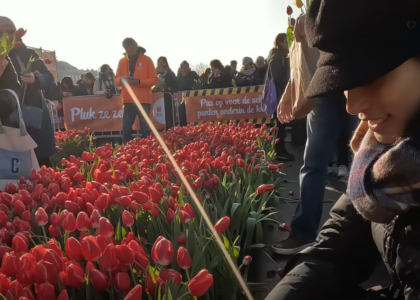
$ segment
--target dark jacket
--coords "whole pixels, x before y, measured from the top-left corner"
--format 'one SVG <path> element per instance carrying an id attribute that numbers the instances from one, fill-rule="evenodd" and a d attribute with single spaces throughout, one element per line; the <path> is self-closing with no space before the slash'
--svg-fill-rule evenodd
<path id="1" fill-rule="evenodd" d="M 177 84 L 179 91 L 185 91 L 194 89 L 194 86 L 196 82 L 200 80 L 199 76 L 198 75 L 195 71 L 192 71 L 185 76 L 181 74 L 177 76 Z"/>
<path id="2" fill-rule="evenodd" d="M 233 86 L 232 83 L 232 75 L 229 73 L 224 72 L 226 71 L 221 71 L 220 76 L 216 77 L 212 74 L 209 76 L 208 83 L 208 87 L 209 89 L 224 88 L 228 88 Z"/>
<path id="3" fill-rule="evenodd" d="M 42 60 L 38 59 L 33 62 L 32 67 L 29 71 L 36 72 L 35 76 L 36 78 L 35 83 L 27 85 L 25 96 L 22 100 L 25 104 L 38 107 L 43 110 L 42 119 L 42 127 L 38 130 L 28 130 L 29 134 L 38 146 L 35 151 L 38 160 L 44 160 L 48 158 L 56 152 L 54 135 L 54 131 L 49 111 L 46 104 L 42 91 L 50 90 L 54 82 L 54 78 L 47 68 Z M 28 62 L 31 57 L 36 58 L 39 56 L 33 50 L 27 49 L 23 44 L 19 49 L 13 49 L 9 54 L 18 75 L 22 73 L 20 65 L 17 62 L 17 55 L 21 58 L 22 63 L 27 66 Z"/>
<path id="4" fill-rule="evenodd" d="M 264 78 L 265 74 L 263 74 L 257 67 L 254 72 L 252 74 L 246 75 L 243 71 L 239 72 L 235 79 L 237 87 L 238 86 L 249 86 L 262 85 L 264 82 Z"/>
<path id="5" fill-rule="evenodd" d="M 316 299 L 331 300 L 340 299 L 348 299 L 343 297 L 356 289 L 357 286 L 368 279 L 379 259 L 383 260 L 395 284 L 392 294 L 397 294 L 398 287 L 400 291 L 400 298 L 385 298 L 383 299 L 402 299 L 409 300 L 420 299 L 420 208 L 413 208 L 388 225 L 373 223 L 366 220 L 356 211 L 348 196 L 343 195 L 334 206 L 331 211 L 331 217 L 325 224 L 319 234 L 315 245 L 306 249 L 292 257 L 284 270 L 287 274 L 265 300 L 287 300 Z"/>
<path id="6" fill-rule="evenodd" d="M 175 74 L 171 69 L 167 69 L 167 70 L 166 74 L 164 78 L 165 84 L 163 88 L 156 88 L 152 91 L 155 92 L 166 92 L 175 93 L 179 91 L 177 82 L 177 78 Z"/>
<path id="7" fill-rule="evenodd" d="M 3 73 L 0 77 L 0 90 L 6 89 L 10 89 L 15 91 L 20 98 L 22 92 L 22 88 L 18 80 L 18 78 L 12 63 L 11 64 L 8 58 L 9 62 L 6 67 Z M 0 96 L 0 117 L 3 121 L 7 121 L 9 117 L 16 108 L 16 102 L 14 97 L 10 97 L 10 94 L 6 93 L 1 95 Z"/>
<path id="8" fill-rule="evenodd" d="M 267 73 L 270 79 L 272 75 L 273 80 L 275 84 L 278 101 L 282 96 L 286 86 L 290 78 L 290 63 L 287 57 L 287 53 L 277 48 L 273 48 L 270 52 L 267 59 L 268 67 Z"/>

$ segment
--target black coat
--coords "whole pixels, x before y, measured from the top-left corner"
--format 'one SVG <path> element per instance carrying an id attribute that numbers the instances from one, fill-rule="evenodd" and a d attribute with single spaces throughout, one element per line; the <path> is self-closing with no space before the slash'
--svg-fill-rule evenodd
<path id="1" fill-rule="evenodd" d="M 331 211 L 331 218 L 325 223 L 318 236 L 316 244 L 293 256 L 286 266 L 285 271 L 286 275 L 265 300 L 290 300 L 313 299 L 333 300 L 337 299 L 357 299 L 342 297 L 357 289 L 357 286 L 367 280 L 371 274 L 377 262 L 382 259 L 394 281 L 394 291 L 400 289 L 400 297 L 387 299 L 402 299 L 409 300 L 420 299 L 420 208 L 413 208 L 409 211 L 401 215 L 389 225 L 378 224 L 367 221 L 356 211 L 348 196 L 343 195 L 334 206 Z"/>
<path id="2" fill-rule="evenodd" d="M 268 67 L 267 73 L 270 79 L 272 77 L 275 84 L 278 102 L 281 98 L 284 92 L 286 86 L 290 78 L 290 62 L 287 57 L 287 53 L 276 48 L 272 48 L 267 59 Z"/>
<path id="3" fill-rule="evenodd" d="M 25 104 L 38 107 L 43 110 L 42 121 L 42 127 L 38 130 L 32 130 L 28 129 L 29 134 L 38 146 L 35 150 L 35 153 L 38 159 L 43 161 L 56 152 L 55 144 L 54 131 L 49 111 L 43 96 L 42 91 L 50 90 L 54 83 L 54 79 L 42 60 L 38 59 L 33 62 L 31 70 L 33 72 L 37 71 L 35 83 L 27 85 L 25 96 L 23 100 Z M 34 51 L 28 49 L 24 46 L 18 49 L 13 49 L 9 54 L 18 75 L 22 73 L 21 69 L 17 61 L 17 57 L 18 55 L 21 59 L 25 67 L 31 57 L 38 57 Z"/>
<path id="4" fill-rule="evenodd" d="M 220 76 L 216 77 L 212 74 L 209 76 L 208 83 L 208 87 L 209 89 L 224 88 L 228 88 L 233 86 L 232 83 L 232 77 L 230 73 L 226 73 L 225 71 L 221 71 Z"/>
<path id="5" fill-rule="evenodd" d="M 257 67 L 254 72 L 252 74 L 248 75 L 242 72 L 239 72 L 235 79 L 236 80 L 236 84 L 238 87 L 241 86 L 249 86 L 262 85 L 264 82 L 265 73 L 261 72 Z"/>
<path id="6" fill-rule="evenodd" d="M 20 98 L 22 92 L 22 88 L 18 80 L 18 78 L 12 63 L 8 60 L 9 62 L 0 78 L 0 90 L 6 89 L 10 89 L 15 91 Z M 4 94 L 0 95 L 0 117 L 3 121 L 7 121 L 8 118 L 16 108 L 16 102 L 14 97 L 10 97 L 10 94 Z"/>
<path id="7" fill-rule="evenodd" d="M 180 91 L 194 90 L 194 86 L 197 81 L 200 81 L 200 77 L 198 75 L 195 71 L 192 71 L 185 76 L 181 74 L 180 73 L 177 77 L 177 86 L 179 90 Z"/>

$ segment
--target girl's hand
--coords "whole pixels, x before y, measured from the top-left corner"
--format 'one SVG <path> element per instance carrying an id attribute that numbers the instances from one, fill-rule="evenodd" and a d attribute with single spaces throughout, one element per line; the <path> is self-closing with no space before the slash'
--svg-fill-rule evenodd
<path id="1" fill-rule="evenodd" d="M 21 79 L 23 82 L 32 84 L 35 83 L 35 77 L 34 73 L 30 72 L 32 73 L 25 74 L 21 76 Z"/>

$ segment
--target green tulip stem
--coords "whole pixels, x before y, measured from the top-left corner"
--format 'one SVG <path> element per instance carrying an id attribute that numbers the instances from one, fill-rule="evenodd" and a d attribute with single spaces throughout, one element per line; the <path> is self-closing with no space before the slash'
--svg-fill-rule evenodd
<path id="1" fill-rule="evenodd" d="M 132 279 L 135 286 L 138 285 L 138 282 L 135 277 L 133 270 L 133 268 L 130 268 L 130 274 Z"/>
<path id="2" fill-rule="evenodd" d="M 134 233 L 132 226 L 129 226 L 130 230 L 130 231 Z"/>
<path id="3" fill-rule="evenodd" d="M 113 297 L 114 295 L 114 289 L 113 285 L 112 276 L 111 270 L 107 271 L 109 272 L 109 281 L 111 289 L 111 293 Z"/>
<path id="4" fill-rule="evenodd" d="M 69 232 L 67 231 L 65 231 L 64 238 L 64 245 L 65 245 L 67 240 L 69 237 Z"/>
<path id="5" fill-rule="evenodd" d="M 184 297 L 189 295 L 191 293 L 188 292 L 180 296 L 177 300 L 180 300 L 184 298 Z"/>
<path id="6" fill-rule="evenodd" d="M 188 269 L 185 269 L 185 270 L 187 277 L 189 283 L 190 279 L 191 281 L 190 276 Z"/>
<path id="7" fill-rule="evenodd" d="M 48 241 L 48 240 L 45 229 L 45 225 L 41 226 L 44 238 L 45 238 L 45 243 L 49 242 Z"/>

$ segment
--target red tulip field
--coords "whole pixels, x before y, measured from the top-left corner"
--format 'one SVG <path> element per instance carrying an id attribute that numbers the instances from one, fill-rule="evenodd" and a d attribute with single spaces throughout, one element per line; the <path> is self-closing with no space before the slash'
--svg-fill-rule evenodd
<path id="1" fill-rule="evenodd" d="M 32 170 L 29 180 L 22 179 L 18 182 L 10 182 L 0 194 L 0 292 L 5 300 L 59 300 L 72 299 L 76 300 L 188 299 L 229 300 L 242 298 L 242 290 L 219 246 L 187 189 L 155 137 L 138 138 L 125 145 L 94 147 L 90 131 L 66 131 L 56 133 L 57 149 L 55 160 L 58 165 L 55 169 L 41 167 L 40 171 Z M 196 195 L 240 273 L 246 281 L 254 250 L 264 248 L 262 222 L 275 221 L 274 201 L 279 201 L 273 192 L 281 186 L 282 178 L 280 170 L 283 165 L 273 163 L 276 128 L 257 127 L 249 123 L 223 125 L 202 123 L 196 126 L 177 127 L 160 134 Z"/>

